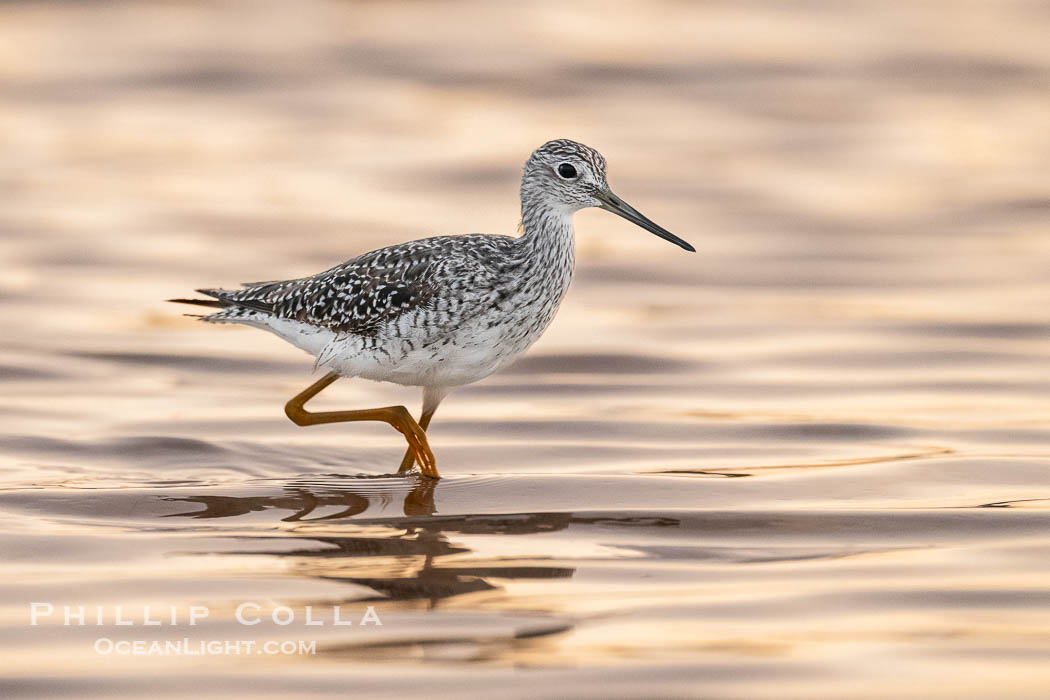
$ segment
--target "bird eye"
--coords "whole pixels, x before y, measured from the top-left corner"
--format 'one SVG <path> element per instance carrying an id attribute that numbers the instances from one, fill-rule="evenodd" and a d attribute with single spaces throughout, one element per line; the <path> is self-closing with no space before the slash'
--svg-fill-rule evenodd
<path id="1" fill-rule="evenodd" d="M 557 171 L 560 176 L 565 179 L 575 179 L 578 175 L 576 168 L 572 165 L 568 163 L 563 163 L 558 166 Z"/>

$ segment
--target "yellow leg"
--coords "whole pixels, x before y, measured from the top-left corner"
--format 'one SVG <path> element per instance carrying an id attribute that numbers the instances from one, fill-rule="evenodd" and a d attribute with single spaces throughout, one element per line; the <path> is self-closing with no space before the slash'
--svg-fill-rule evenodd
<path id="1" fill-rule="evenodd" d="M 406 451 L 398 471 L 399 474 L 410 472 L 416 460 L 413 450 L 410 448 Z M 430 411 L 429 413 L 425 412 L 421 415 L 418 425 L 425 432 L 429 426 L 434 411 Z"/>
<path id="2" fill-rule="evenodd" d="M 424 432 L 428 429 L 431 420 L 438 406 L 442 400 L 448 393 L 448 389 L 435 387 L 426 387 L 423 393 L 423 409 L 418 423 Z M 409 448 L 404 456 L 399 469 L 398 473 L 401 474 L 408 472 L 412 469 L 414 461 L 416 461 L 413 451 Z"/>
<path id="3" fill-rule="evenodd" d="M 339 378 L 339 374 L 332 372 L 319 380 L 286 403 L 285 410 L 286 414 L 292 421 L 301 426 L 340 422 L 367 421 L 380 421 L 388 423 L 404 435 L 409 445 L 408 451 L 414 461 L 419 463 L 421 472 L 427 477 L 440 478 L 436 465 L 436 461 L 427 441 L 424 429 L 415 421 L 404 406 L 393 406 L 373 409 L 317 412 L 310 412 L 304 409 L 304 404 Z"/>

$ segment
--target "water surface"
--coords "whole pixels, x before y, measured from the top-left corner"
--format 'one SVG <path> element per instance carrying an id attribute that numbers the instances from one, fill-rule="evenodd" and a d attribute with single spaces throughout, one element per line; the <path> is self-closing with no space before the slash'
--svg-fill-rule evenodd
<path id="1" fill-rule="evenodd" d="M 22 3 L 5 5 L 0 34 L 0 315 L 0 542 L 0 638 L 3 697 L 341 696 L 816 697 L 1046 697 L 1050 692 L 1050 235 L 1049 53 L 1046 3 L 666 3 L 296 3 Z M 162 300 L 201 287 L 308 274 L 375 247 L 431 234 L 515 231 L 520 163 L 540 142 L 564 135 L 601 148 L 618 194 L 699 249 L 691 256 L 600 211 L 578 215 L 578 276 L 550 332 L 512 369 L 450 396 L 430 430 L 444 480 L 391 478 L 404 446 L 386 425 L 296 427 L 283 418 L 282 403 L 311 381 L 311 359 L 261 331 L 203 326 Z M 313 655 L 124 656 L 93 651 L 100 636 L 120 640 L 316 640 Z M 413 390 L 344 380 L 320 397 L 319 407 L 419 406 Z M 32 601 L 104 609 L 105 625 L 65 625 L 58 614 L 30 627 Z M 356 623 L 371 606 L 383 625 L 306 626 L 304 612 L 338 606 Z M 294 624 L 239 625 L 236 607 L 292 608 Z M 181 625 L 112 624 L 115 606 L 140 623 L 145 606 L 182 615 Z M 192 629 L 183 617 L 193 605 L 211 612 Z"/>

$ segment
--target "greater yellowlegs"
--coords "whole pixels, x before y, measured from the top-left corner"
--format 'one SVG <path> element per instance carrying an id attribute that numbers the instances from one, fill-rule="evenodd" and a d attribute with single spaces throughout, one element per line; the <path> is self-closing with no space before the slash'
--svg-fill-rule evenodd
<path id="1" fill-rule="evenodd" d="M 534 152 L 525 164 L 521 187 L 521 237 L 478 234 L 421 239 L 367 253 L 311 277 L 246 285 L 240 290 L 198 289 L 213 299 L 179 299 L 171 300 L 222 309 L 201 319 L 208 322 L 245 324 L 268 330 L 316 357 L 316 365 L 330 372 L 288 402 L 284 408 L 289 418 L 300 426 L 347 421 L 385 421 L 402 433 L 409 446 L 398 472 L 408 472 L 416 462 L 425 476 L 440 477 L 425 433 L 438 405 L 451 389 L 480 380 L 507 366 L 540 337 L 555 315 L 572 278 L 574 263 L 573 213 L 589 206 L 608 210 L 693 253 L 693 246 L 662 228 L 614 195 L 606 182 L 606 160 L 596 150 L 568 139 L 549 141 Z M 357 377 L 423 388 L 422 412 L 418 423 L 404 406 L 348 411 L 309 412 L 303 405 L 340 377 Z"/>

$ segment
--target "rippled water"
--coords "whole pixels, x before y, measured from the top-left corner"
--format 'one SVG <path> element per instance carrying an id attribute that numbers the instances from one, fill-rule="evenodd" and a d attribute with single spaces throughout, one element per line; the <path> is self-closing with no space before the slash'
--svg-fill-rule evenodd
<path id="1" fill-rule="evenodd" d="M 2 696 L 318 696 L 845 697 L 1046 697 L 1050 692 L 1050 254 L 1049 5 L 1035 2 L 813 3 L 430 3 L 6 4 L 0 31 L 0 315 L 0 460 Z M 578 277 L 554 326 L 530 354 L 507 372 L 452 394 L 430 430 L 444 479 L 388 478 L 404 447 L 389 427 L 359 424 L 297 428 L 283 418 L 282 403 L 310 382 L 310 359 L 260 331 L 202 326 L 161 300 L 204 286 L 306 275 L 371 248 L 429 234 L 515 230 L 519 166 L 538 143 L 565 135 L 605 152 L 616 192 L 699 249 L 692 257 L 599 211 L 578 215 Z M 96 654 L 97 640 L 316 640 L 314 655 L 174 657 Z M 319 400 L 326 407 L 419 406 L 414 391 L 344 380 Z M 305 625 L 306 606 L 323 614 L 337 604 L 357 624 L 370 606 L 383 625 Z M 237 623 L 237 605 L 294 611 L 291 625 Z M 144 626 L 143 607 L 178 614 L 180 625 Z M 63 605 L 86 606 L 89 625 L 62 625 Z M 58 612 L 31 627 L 30 603 L 51 602 Z M 184 616 L 196 605 L 210 614 L 191 628 Z M 113 624 L 116 605 L 135 625 Z"/>

